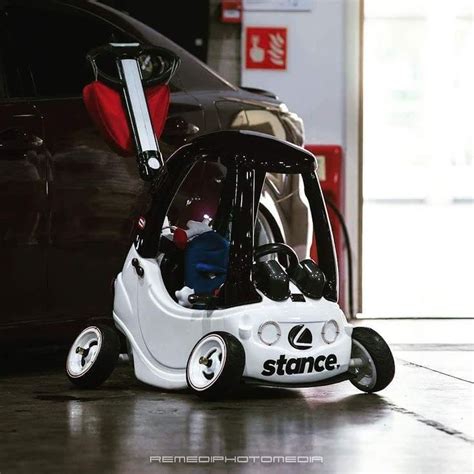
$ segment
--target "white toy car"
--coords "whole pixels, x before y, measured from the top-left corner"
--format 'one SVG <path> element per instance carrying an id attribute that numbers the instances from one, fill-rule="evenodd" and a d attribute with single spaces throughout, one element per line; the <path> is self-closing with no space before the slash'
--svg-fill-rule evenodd
<path id="1" fill-rule="evenodd" d="M 67 361 L 67 375 L 75 386 L 90 388 L 100 385 L 112 372 L 119 355 L 121 335 L 125 338 L 137 379 L 163 389 L 190 389 L 200 396 L 216 399 L 242 382 L 289 387 L 310 387 L 348 380 L 362 391 L 373 392 L 384 389 L 391 381 L 395 370 L 393 357 L 386 342 L 372 329 L 350 326 L 338 304 L 338 274 L 332 234 L 313 155 L 301 148 L 262 134 L 238 131 L 223 131 L 199 137 L 176 151 L 155 174 L 150 209 L 139 221 L 137 234 L 121 272 L 116 279 L 113 315 L 114 326 L 92 326 L 85 329 L 72 345 Z M 274 239 L 258 212 L 266 173 L 300 176 L 310 209 L 318 253 L 318 264 L 310 259 L 300 261 L 291 247 Z"/>

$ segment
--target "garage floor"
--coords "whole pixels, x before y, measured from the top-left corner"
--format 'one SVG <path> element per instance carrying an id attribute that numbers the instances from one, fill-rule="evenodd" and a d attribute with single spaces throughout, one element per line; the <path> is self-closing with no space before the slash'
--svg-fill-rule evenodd
<path id="1" fill-rule="evenodd" d="M 61 357 L 36 359 L 34 368 L 22 368 L 21 373 L 1 375 L 0 437 L 0 473 L 32 472 L 47 473 L 78 472 L 116 472 L 125 473 L 209 471 L 209 465 L 150 463 L 150 456 L 192 455 L 199 456 L 321 456 L 324 462 L 314 459 L 312 464 L 268 464 L 269 458 L 256 459 L 240 457 L 240 465 L 216 461 L 212 468 L 225 472 L 335 472 L 340 473 L 387 472 L 473 472 L 473 420 L 474 346 L 472 339 L 474 320 L 442 321 L 380 321 L 363 322 L 379 330 L 393 345 L 397 361 L 397 372 L 394 383 L 379 395 L 361 394 L 349 383 L 311 389 L 297 390 L 246 388 L 229 400 L 211 403 L 201 401 L 187 393 L 167 393 L 150 388 L 136 381 L 129 367 L 123 363 L 102 389 L 95 391 L 78 391 L 70 387 L 63 374 Z"/>

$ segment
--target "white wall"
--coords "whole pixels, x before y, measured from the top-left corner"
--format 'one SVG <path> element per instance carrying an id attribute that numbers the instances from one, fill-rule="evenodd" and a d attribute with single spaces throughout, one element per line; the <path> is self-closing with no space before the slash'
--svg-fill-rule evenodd
<path id="1" fill-rule="evenodd" d="M 341 144 L 345 151 L 345 161 L 346 195 L 345 210 L 354 256 L 353 260 L 355 280 L 355 309 L 361 311 L 359 258 L 361 251 L 361 168 L 359 152 L 359 123 L 361 119 L 359 89 L 360 21 L 361 0 L 314 0 L 312 12 L 244 12 L 242 42 L 242 85 L 263 88 L 276 93 L 289 107 L 304 119 L 307 144 Z M 245 69 L 245 26 L 279 26 L 288 28 L 288 46 L 287 71 L 281 71 Z"/>
<path id="2" fill-rule="evenodd" d="M 344 116 L 345 101 L 344 52 L 345 46 L 344 41 L 344 0 L 315 0 L 312 12 L 244 12 L 243 22 L 242 77 L 242 85 L 257 87 L 275 92 L 289 107 L 304 119 L 307 143 L 343 144 L 345 127 Z M 288 28 L 288 46 L 287 71 L 245 69 L 245 26 L 280 26 Z"/>

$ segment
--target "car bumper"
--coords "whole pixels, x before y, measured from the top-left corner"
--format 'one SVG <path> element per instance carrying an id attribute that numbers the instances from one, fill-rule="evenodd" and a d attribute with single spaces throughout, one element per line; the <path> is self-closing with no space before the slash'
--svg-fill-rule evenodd
<path id="1" fill-rule="evenodd" d="M 312 348 L 305 350 L 295 350 L 287 342 L 287 334 L 282 334 L 282 345 L 267 346 L 256 338 L 245 341 L 243 345 L 246 353 L 246 364 L 243 376 L 248 379 L 262 383 L 274 385 L 304 386 L 318 385 L 322 381 L 331 379 L 347 373 L 349 367 L 352 341 L 351 328 L 343 329 L 334 343 L 328 344 L 317 338 Z M 320 332 L 322 327 L 322 323 L 314 323 L 312 330 L 313 334 Z"/>

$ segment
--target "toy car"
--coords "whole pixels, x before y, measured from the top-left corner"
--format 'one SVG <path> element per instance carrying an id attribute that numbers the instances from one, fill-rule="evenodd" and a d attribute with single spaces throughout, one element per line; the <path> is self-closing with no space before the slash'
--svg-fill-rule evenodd
<path id="1" fill-rule="evenodd" d="M 199 137 L 177 150 L 164 165 L 156 169 L 149 210 L 139 221 L 135 241 L 115 282 L 113 316 L 114 326 L 92 326 L 84 330 L 72 345 L 67 361 L 67 373 L 73 385 L 90 388 L 100 385 L 112 372 L 120 351 L 119 333 L 125 338 L 137 379 L 163 389 L 189 389 L 206 398 L 219 398 L 241 382 L 290 387 L 310 387 L 348 380 L 362 391 L 373 392 L 384 389 L 394 377 L 394 360 L 388 345 L 374 330 L 349 325 L 338 304 L 338 274 L 332 234 L 317 174 L 315 157 L 304 149 L 259 133 L 238 131 L 222 131 Z M 292 248 L 266 234 L 257 217 L 266 173 L 300 175 L 306 195 L 317 243 L 318 263 L 310 259 L 300 261 Z M 145 165 L 139 154 L 139 164 Z"/>

